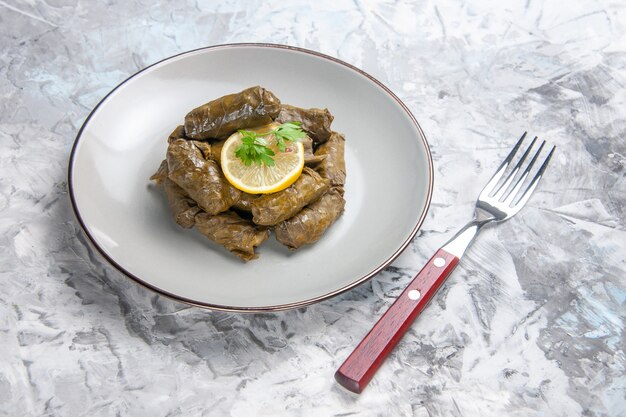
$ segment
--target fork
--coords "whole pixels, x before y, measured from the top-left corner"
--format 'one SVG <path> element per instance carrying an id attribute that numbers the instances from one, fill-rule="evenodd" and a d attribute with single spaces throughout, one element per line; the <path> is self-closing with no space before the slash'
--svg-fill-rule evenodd
<path id="1" fill-rule="evenodd" d="M 450 240 L 436 252 L 335 373 L 337 382 L 352 392 L 361 393 L 372 378 L 387 356 L 397 344 L 416 318 L 420 314 L 455 267 L 471 243 L 484 226 L 507 220 L 520 211 L 535 190 L 546 169 L 556 147 L 553 146 L 534 176 L 523 191 L 521 191 L 546 143 L 542 142 L 521 174 L 518 175 L 538 138 L 534 138 L 518 161 L 506 177 L 504 176 L 528 133 L 524 133 L 481 192 L 476 202 L 474 219 L 465 226 Z"/>

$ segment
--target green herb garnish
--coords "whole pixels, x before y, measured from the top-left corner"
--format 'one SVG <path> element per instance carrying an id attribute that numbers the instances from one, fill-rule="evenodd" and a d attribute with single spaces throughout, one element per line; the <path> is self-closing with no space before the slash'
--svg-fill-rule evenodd
<path id="1" fill-rule="evenodd" d="M 285 142 L 286 141 L 294 142 L 298 141 L 306 136 L 306 134 L 300 126 L 302 124 L 299 122 L 287 122 L 282 124 L 276 129 L 273 132 L 276 139 L 278 148 L 282 152 L 284 152 L 286 147 Z"/>
<path id="2" fill-rule="evenodd" d="M 253 163 L 264 164 L 269 167 L 276 165 L 272 158 L 275 154 L 268 146 L 268 141 L 263 137 L 273 135 L 276 139 L 276 144 L 280 152 L 284 152 L 286 148 L 286 142 L 296 142 L 305 137 L 306 133 L 302 130 L 300 122 L 286 122 L 269 132 L 260 134 L 255 132 L 244 130 L 237 131 L 242 134 L 242 142 L 235 150 L 235 155 L 241 159 L 247 167 Z"/>
<path id="3" fill-rule="evenodd" d="M 260 137 L 254 132 L 243 130 L 238 130 L 242 135 L 242 143 L 235 149 L 235 155 L 241 159 L 246 166 L 250 166 L 253 162 L 258 163 L 263 163 L 268 166 L 274 166 L 275 163 L 272 157 L 276 154 L 271 149 L 266 146 L 267 142 L 264 138 Z"/>

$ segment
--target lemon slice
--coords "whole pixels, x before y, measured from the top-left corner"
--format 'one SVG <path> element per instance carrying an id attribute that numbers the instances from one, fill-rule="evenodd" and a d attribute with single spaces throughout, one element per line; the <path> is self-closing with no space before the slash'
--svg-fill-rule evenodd
<path id="1" fill-rule="evenodd" d="M 288 187 L 295 182 L 302 172 L 304 165 L 304 148 L 301 142 L 288 142 L 285 152 L 279 152 L 274 136 L 270 135 L 264 137 L 268 143 L 268 147 L 275 153 L 273 157 L 275 165 L 270 167 L 263 164 L 253 163 L 247 167 L 235 153 L 237 147 L 242 143 L 241 134 L 237 132 L 230 136 L 225 142 L 221 152 L 221 167 L 226 178 L 235 188 L 251 194 L 267 194 L 280 191 Z M 269 132 L 280 125 L 276 123 L 271 124 L 248 130 L 263 133 Z"/>

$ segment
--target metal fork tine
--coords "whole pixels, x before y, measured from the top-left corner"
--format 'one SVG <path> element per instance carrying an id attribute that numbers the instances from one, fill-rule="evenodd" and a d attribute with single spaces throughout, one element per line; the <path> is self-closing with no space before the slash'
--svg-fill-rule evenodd
<path id="1" fill-rule="evenodd" d="M 501 164 L 495 173 L 484 187 L 480 194 L 481 196 L 485 195 L 486 196 L 490 194 L 501 178 L 508 167 L 514 156 L 524 140 L 527 134 L 525 131 L 511 151 Z"/>
<path id="2" fill-rule="evenodd" d="M 536 161 L 546 143 L 544 139 L 541 144 L 539 148 L 535 153 L 533 157 L 528 165 L 520 177 L 515 186 L 508 194 L 504 202 L 505 206 L 510 206 L 514 199 L 518 194 Z"/>
<path id="3" fill-rule="evenodd" d="M 523 193 L 520 199 L 515 203 L 514 207 L 519 207 L 524 205 L 528 200 L 534 191 L 543 175 L 544 172 L 557 146 L 553 146 L 550 152 L 542 164 L 535 176 L 530 183 L 526 189 Z"/>
<path id="4" fill-rule="evenodd" d="M 508 195 L 506 192 L 510 187 L 521 167 L 526 158 L 529 154 L 537 139 L 536 135 L 514 168 L 507 177 L 503 184 L 496 190 L 493 196 L 496 200 L 503 200 Z"/>

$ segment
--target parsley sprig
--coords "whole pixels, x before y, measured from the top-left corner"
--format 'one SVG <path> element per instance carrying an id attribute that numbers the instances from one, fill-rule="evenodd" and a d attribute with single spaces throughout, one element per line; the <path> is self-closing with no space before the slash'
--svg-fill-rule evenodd
<path id="1" fill-rule="evenodd" d="M 284 152 L 287 146 L 286 142 L 296 142 L 305 137 L 306 134 L 301 127 L 301 122 L 285 122 L 272 131 L 260 134 L 255 132 L 244 130 L 238 130 L 242 135 L 242 142 L 235 150 L 235 155 L 241 159 L 247 167 L 253 163 L 262 164 L 271 167 L 276 164 L 272 157 L 276 154 L 268 146 L 268 142 L 264 137 L 271 135 L 275 136 L 277 148 L 280 152 Z"/>

